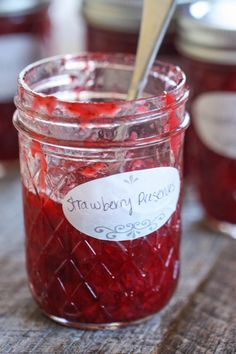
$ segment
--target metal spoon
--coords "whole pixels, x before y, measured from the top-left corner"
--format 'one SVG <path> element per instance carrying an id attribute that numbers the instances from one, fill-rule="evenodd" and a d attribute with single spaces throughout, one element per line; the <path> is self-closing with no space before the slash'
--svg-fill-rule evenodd
<path id="1" fill-rule="evenodd" d="M 148 74 L 156 58 L 159 49 L 173 14 L 176 7 L 177 0 L 144 0 L 143 5 L 143 12 L 141 26 L 134 70 L 130 87 L 128 93 L 127 100 L 131 100 L 139 97 L 143 91 L 147 80 Z"/>
<path id="2" fill-rule="evenodd" d="M 137 99 L 142 93 L 146 83 L 149 72 L 156 58 L 159 49 L 175 9 L 177 0 L 143 0 L 143 11 L 140 32 L 136 57 L 134 70 L 127 96 L 127 100 Z M 115 140 L 120 141 L 124 141 L 127 131 L 127 129 L 124 122 L 117 130 L 117 132 Z M 117 156 L 117 160 L 123 160 L 122 154 L 118 153 Z"/>

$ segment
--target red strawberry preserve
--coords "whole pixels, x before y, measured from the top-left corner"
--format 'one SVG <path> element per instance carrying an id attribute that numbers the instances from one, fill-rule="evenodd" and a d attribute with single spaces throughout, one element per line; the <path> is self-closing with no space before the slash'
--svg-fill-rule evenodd
<path id="1" fill-rule="evenodd" d="M 185 69 L 189 75 L 192 95 L 190 103 L 190 109 L 193 119 L 193 123 L 187 135 L 187 158 L 191 176 L 197 189 L 200 199 L 205 210 L 207 224 L 213 228 L 228 234 L 236 238 L 236 200 L 235 196 L 236 186 L 236 147 L 235 140 L 236 118 L 235 110 L 236 100 L 236 44 L 235 40 L 236 32 L 236 24 L 231 14 L 236 12 L 236 3 L 232 0 L 220 0 L 216 2 L 200 1 L 190 6 L 188 11 L 181 15 L 179 33 L 179 47 L 184 57 Z"/>
<path id="2" fill-rule="evenodd" d="M 25 66 L 42 57 L 42 50 L 49 32 L 49 26 L 48 7 L 49 1 L 31 0 L 22 1 L 14 0 L 0 0 L 0 51 L 1 55 L 0 66 L 0 161 L 15 160 L 18 156 L 18 140 L 16 131 L 12 123 L 12 118 L 15 108 L 13 100 L 15 94 L 17 77 L 19 73 Z"/>
<path id="3" fill-rule="evenodd" d="M 44 313 L 61 324 L 81 328 L 114 328 L 141 320 L 156 313 L 167 304 L 174 292 L 178 281 L 180 264 L 179 249 L 181 226 L 180 214 L 182 186 L 182 150 L 184 134 L 189 119 L 185 112 L 185 105 L 188 95 L 183 72 L 178 67 L 158 62 L 150 74 L 143 98 L 132 101 L 125 101 L 135 59 L 131 56 L 117 55 L 85 54 L 78 56 L 57 57 L 38 62 L 26 68 L 20 75 L 16 104 L 18 109 L 13 120 L 19 132 L 21 170 L 23 186 L 24 212 L 26 239 L 26 260 L 29 282 L 33 296 Z"/>

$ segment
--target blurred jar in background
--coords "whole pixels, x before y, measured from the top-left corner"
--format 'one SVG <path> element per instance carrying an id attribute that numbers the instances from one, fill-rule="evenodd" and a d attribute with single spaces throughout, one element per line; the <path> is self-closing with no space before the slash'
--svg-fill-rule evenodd
<path id="1" fill-rule="evenodd" d="M 49 1 L 41 0 L 0 0 L 0 164 L 6 161 L 13 160 L 18 157 L 18 146 L 17 135 L 12 123 L 12 118 L 15 108 L 13 100 L 16 90 L 16 83 L 19 72 L 28 64 L 42 57 L 46 51 L 47 41 L 50 27 L 50 23 L 48 15 L 48 11 Z"/>
<path id="2" fill-rule="evenodd" d="M 142 11 L 143 0 L 83 0 L 82 11 L 85 19 L 87 32 L 87 50 L 89 51 L 135 53 L 138 39 L 138 35 Z M 177 10 L 161 48 L 160 53 L 171 57 L 177 55 L 175 44 L 176 26 L 176 20 L 180 8 L 193 1 L 189 0 L 179 0 Z"/>
<path id="3" fill-rule="evenodd" d="M 84 0 L 82 6 L 82 12 L 85 18 L 87 33 L 87 50 L 94 52 L 112 52 L 135 53 L 136 49 L 139 28 L 142 11 L 142 0 L 95 0 Z"/>
<path id="4" fill-rule="evenodd" d="M 236 238 L 236 23 L 235 19 L 236 9 L 236 0 L 216 0 L 214 1 L 198 1 L 183 12 L 180 17 L 178 47 L 185 58 L 184 67 L 190 82 L 192 93 L 190 110 L 192 115 L 192 126 L 187 135 L 187 159 L 191 174 L 196 186 L 206 214 L 206 220 L 210 226 Z"/>

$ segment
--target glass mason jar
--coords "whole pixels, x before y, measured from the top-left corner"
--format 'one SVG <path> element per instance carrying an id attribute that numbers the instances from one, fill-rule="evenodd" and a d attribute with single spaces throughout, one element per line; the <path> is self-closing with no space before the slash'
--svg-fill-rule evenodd
<path id="1" fill-rule="evenodd" d="M 40 61 L 26 68 L 20 75 L 16 100 L 17 110 L 13 119 L 19 133 L 21 170 L 23 187 L 24 214 L 26 237 L 26 258 L 29 281 L 33 296 L 44 313 L 59 323 L 80 328 L 109 328 L 120 326 L 143 319 L 159 311 L 170 299 L 176 287 L 179 274 L 180 211 L 182 184 L 182 148 L 185 130 L 188 124 L 188 117 L 185 113 L 185 103 L 188 96 L 183 72 L 179 68 L 158 62 L 150 74 L 143 98 L 132 101 L 125 101 L 134 63 L 133 56 L 115 55 L 85 54 L 77 56 L 61 56 Z"/>
<path id="2" fill-rule="evenodd" d="M 141 18 L 143 1 L 141 0 L 95 0 L 83 0 L 82 10 L 86 25 L 87 39 L 87 51 L 98 52 L 98 51 L 115 53 L 119 52 L 128 53 L 135 53 L 137 45 Z M 171 61 L 175 60 L 178 55 L 175 45 L 176 27 L 176 21 L 179 12 L 182 7 L 194 0 L 178 0 L 178 6 L 175 15 L 163 42 L 159 54 L 167 56 Z"/>
<path id="3" fill-rule="evenodd" d="M 236 120 L 235 108 L 236 104 L 236 23 L 233 15 L 236 10 L 236 2 L 231 0 L 219 0 L 214 2 L 206 1 L 200 1 L 195 3 L 181 16 L 180 21 L 178 46 L 184 57 L 184 66 L 190 80 L 191 92 L 190 109 L 193 120 L 192 125 L 187 135 L 187 160 L 191 176 L 198 191 L 199 196 L 205 211 L 207 224 L 214 229 L 219 230 L 236 238 L 236 200 L 235 196 L 236 186 L 236 146 L 235 142 Z"/>
<path id="4" fill-rule="evenodd" d="M 32 0 L 26 0 L 22 1 L 14 0 L 0 0 L 0 91 L 0 162 L 17 159 L 18 155 L 18 143 L 17 134 L 12 123 L 12 118 L 15 108 L 13 100 L 15 93 L 16 82 L 18 74 L 25 66 L 42 57 L 43 45 L 48 34 L 49 30 L 48 5 L 48 1 Z"/>

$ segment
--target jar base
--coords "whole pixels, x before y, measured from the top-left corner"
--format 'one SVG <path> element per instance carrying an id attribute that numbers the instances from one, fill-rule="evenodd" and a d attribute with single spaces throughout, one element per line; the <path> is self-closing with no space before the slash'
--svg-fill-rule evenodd
<path id="1" fill-rule="evenodd" d="M 209 216 L 206 216 L 204 220 L 204 224 L 209 228 L 214 231 L 217 231 L 234 239 L 236 239 L 236 225 L 228 222 L 220 221 Z"/>
<path id="2" fill-rule="evenodd" d="M 56 322 L 67 327 L 70 327 L 83 330 L 103 330 L 101 329 L 110 330 L 115 330 L 119 328 L 126 327 L 132 325 L 136 325 L 144 322 L 150 319 L 156 315 L 157 313 L 150 315 L 140 319 L 128 322 L 123 322 L 103 323 L 85 323 L 69 321 L 63 318 L 52 315 L 49 314 L 43 311 L 44 315 L 45 315 L 55 322 Z"/>

